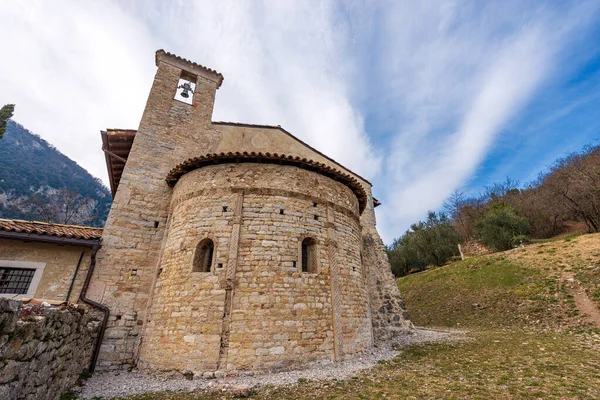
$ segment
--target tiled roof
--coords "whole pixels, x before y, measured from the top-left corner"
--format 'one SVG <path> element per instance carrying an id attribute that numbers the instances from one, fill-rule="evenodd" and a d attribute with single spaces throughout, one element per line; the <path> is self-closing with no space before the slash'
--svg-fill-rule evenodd
<path id="1" fill-rule="evenodd" d="M 178 165 L 170 171 L 166 178 L 166 182 L 173 187 L 181 177 L 190 171 L 210 165 L 222 163 L 242 163 L 246 162 L 255 163 L 269 163 L 283 165 L 289 165 L 315 172 L 328 177 L 345 185 L 352 190 L 358 200 L 360 213 L 362 213 L 366 206 L 367 196 L 363 187 L 359 181 L 352 175 L 345 173 L 326 164 L 309 159 L 289 155 L 273 153 L 249 152 L 230 152 L 226 153 L 214 153 L 192 158 Z"/>
<path id="2" fill-rule="evenodd" d="M 215 70 L 211 69 L 199 64 L 174 54 L 166 51 L 162 49 L 156 51 L 155 55 L 157 67 L 158 65 L 158 60 L 160 56 L 165 56 L 179 61 L 184 64 L 192 68 L 196 68 L 202 71 L 212 74 L 217 78 L 218 82 L 217 90 L 222 84 L 223 80 L 223 75 Z"/>
<path id="3" fill-rule="evenodd" d="M 88 240 L 99 240 L 101 237 L 103 229 L 93 227 L 72 225 L 52 224 L 42 222 L 34 221 L 0 219 L 0 231 L 49 236 L 65 238 Z"/>

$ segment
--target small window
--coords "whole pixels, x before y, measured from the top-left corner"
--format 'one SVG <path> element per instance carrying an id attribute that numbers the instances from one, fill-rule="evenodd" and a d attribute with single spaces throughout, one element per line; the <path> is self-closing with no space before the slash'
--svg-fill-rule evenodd
<path id="1" fill-rule="evenodd" d="M 214 247 L 214 242 L 210 239 L 204 239 L 197 245 L 194 256 L 193 263 L 193 272 L 210 272 L 213 259 Z"/>
<path id="2" fill-rule="evenodd" d="M 301 248 L 301 252 L 302 272 L 313 273 L 317 273 L 317 265 L 316 242 L 313 238 L 306 238 L 302 241 Z"/>
<path id="3" fill-rule="evenodd" d="M 5 294 L 27 294 L 30 285 L 33 279 L 36 269 L 8 268 L 0 268 L 0 293 Z"/>

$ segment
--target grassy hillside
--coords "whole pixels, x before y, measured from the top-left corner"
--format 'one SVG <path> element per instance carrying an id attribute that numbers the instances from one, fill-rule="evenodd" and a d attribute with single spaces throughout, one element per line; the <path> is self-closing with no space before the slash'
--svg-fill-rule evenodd
<path id="1" fill-rule="evenodd" d="M 584 292 L 596 305 L 600 305 L 600 234 L 573 236 L 506 252 L 472 258 L 418 274 L 405 277 L 398 281 L 414 324 L 427 326 L 489 328 L 520 327 L 534 327 L 557 330 L 594 328 L 594 324 L 577 307 L 576 294 Z"/>

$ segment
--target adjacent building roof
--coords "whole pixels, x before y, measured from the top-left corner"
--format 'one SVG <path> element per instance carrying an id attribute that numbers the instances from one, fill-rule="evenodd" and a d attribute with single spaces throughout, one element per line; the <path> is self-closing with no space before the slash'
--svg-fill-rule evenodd
<path id="1" fill-rule="evenodd" d="M 295 156 L 274 153 L 248 152 L 229 152 L 227 153 L 215 153 L 189 159 L 173 168 L 166 177 L 166 181 L 170 186 L 174 186 L 177 181 L 185 174 L 193 170 L 210 165 L 226 163 L 267 163 L 283 165 L 289 165 L 315 172 L 328 177 L 345 185 L 351 189 L 358 199 L 360 214 L 365 209 L 367 201 L 367 194 L 361 183 L 352 175 L 345 173 L 326 164 L 312 160 Z"/>
<path id="2" fill-rule="evenodd" d="M 58 224 L 53 224 L 35 221 L 0 219 L 0 238 L 8 238 L 26 240 L 71 244 L 76 244 L 89 246 L 98 243 L 102 235 L 103 229 L 94 227 Z"/>

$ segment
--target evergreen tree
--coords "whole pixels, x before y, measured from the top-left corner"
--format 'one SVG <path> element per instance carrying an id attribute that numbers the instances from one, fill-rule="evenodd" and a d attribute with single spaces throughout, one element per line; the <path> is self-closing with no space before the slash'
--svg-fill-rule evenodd
<path id="1" fill-rule="evenodd" d="M 386 248 L 393 273 L 397 276 L 406 275 L 410 272 L 423 270 L 432 265 L 441 266 L 458 253 L 457 245 L 462 240 L 446 214 L 429 211 L 426 221 L 420 221 L 412 226 L 403 236 L 395 240 L 392 246 Z"/>
<path id="2" fill-rule="evenodd" d="M 0 138 L 1 140 L 7 128 L 7 121 L 13 116 L 15 104 L 7 104 L 0 109 Z"/>
<path id="3" fill-rule="evenodd" d="M 503 251 L 518 246 L 522 241 L 526 240 L 531 229 L 531 225 L 527 218 L 518 215 L 517 210 L 513 207 L 504 203 L 500 202 L 492 205 L 490 209 L 475 222 L 475 232 L 477 239 L 487 246 L 499 251 Z"/>

